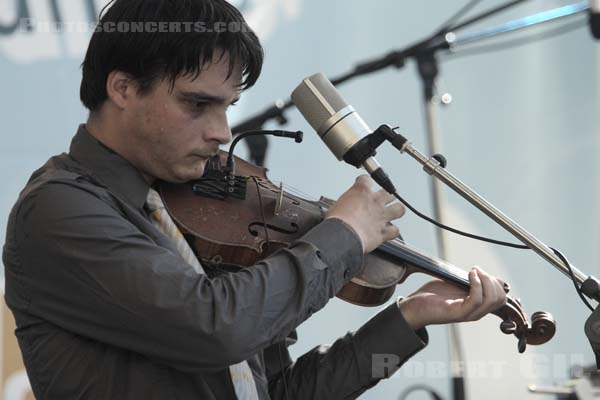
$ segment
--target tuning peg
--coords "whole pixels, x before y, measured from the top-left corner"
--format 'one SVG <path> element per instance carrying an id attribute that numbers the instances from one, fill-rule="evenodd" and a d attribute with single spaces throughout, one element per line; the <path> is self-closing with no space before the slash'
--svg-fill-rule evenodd
<path id="1" fill-rule="evenodd" d="M 519 353 L 523 353 L 525 351 L 527 343 L 527 340 L 525 336 L 521 336 L 518 341 L 518 351 Z"/>
<path id="2" fill-rule="evenodd" d="M 500 329 L 503 333 L 508 334 L 512 334 L 516 331 L 517 327 L 517 325 L 514 321 L 510 320 L 504 320 L 500 325 Z"/>

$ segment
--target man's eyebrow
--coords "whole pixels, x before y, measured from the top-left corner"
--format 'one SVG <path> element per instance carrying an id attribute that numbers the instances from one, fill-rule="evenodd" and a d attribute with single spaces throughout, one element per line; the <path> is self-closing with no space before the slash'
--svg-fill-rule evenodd
<path id="1" fill-rule="evenodd" d="M 233 104 L 239 100 L 240 96 L 236 96 L 230 103 L 226 97 L 217 96 L 202 92 L 186 92 L 182 91 L 181 94 L 184 97 L 191 100 L 201 102 L 208 102 L 222 104 Z"/>

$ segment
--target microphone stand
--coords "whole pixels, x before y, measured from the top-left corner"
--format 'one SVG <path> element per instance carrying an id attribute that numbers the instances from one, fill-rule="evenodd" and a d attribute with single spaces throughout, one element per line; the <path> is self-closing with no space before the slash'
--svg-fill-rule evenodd
<path id="1" fill-rule="evenodd" d="M 427 157 L 417 149 L 403 136 L 395 132 L 388 125 L 382 125 L 377 130 L 361 139 L 355 146 L 361 147 L 359 153 L 369 155 L 374 153 L 377 147 L 387 140 L 402 153 L 406 153 L 423 166 L 423 170 L 428 174 L 436 178 L 469 202 L 523 243 L 568 277 L 575 285 L 583 300 L 589 305 L 583 296 L 595 300 L 600 303 L 600 281 L 593 276 L 585 274 L 571 264 L 557 251 L 545 244 L 518 224 L 464 183 L 445 169 L 446 161 L 444 157 L 439 155 Z M 591 344 L 596 357 L 598 369 L 600 369 L 600 304 L 585 323 L 585 332 Z"/>
<path id="2" fill-rule="evenodd" d="M 429 45 L 419 46 L 413 49 L 418 71 L 422 84 L 422 98 L 426 131 L 426 146 L 428 154 L 436 155 L 441 153 L 440 133 L 437 115 L 436 86 L 436 79 L 439 73 L 439 66 L 436 56 L 436 51 L 475 42 L 527 27 L 570 15 L 572 11 L 579 12 L 585 2 L 579 4 L 545 12 L 501 25 L 495 28 L 457 38 L 453 32 L 520 2 L 512 2 L 493 10 L 491 14 L 485 13 L 471 19 L 453 27 L 441 30 L 428 41 Z M 452 383 L 452 399 L 457 400 L 466 400 L 464 354 L 460 337 L 459 325 L 455 324 L 447 324 L 451 379 Z M 438 179 L 431 179 L 430 184 L 433 218 L 442 224 L 446 223 L 443 205 L 445 203 L 442 188 L 442 182 Z M 443 259 L 448 259 L 447 233 L 442 228 L 434 227 L 439 256 Z"/>
<path id="3" fill-rule="evenodd" d="M 426 132 L 426 144 L 428 153 L 435 155 L 440 153 L 440 137 L 438 121 L 436 114 L 437 109 L 435 87 L 436 79 L 439 73 L 439 66 L 435 53 L 440 50 L 454 50 L 459 46 L 468 44 L 575 14 L 590 9 L 587 1 L 543 12 L 498 26 L 478 33 L 457 37 L 454 32 L 515 5 L 523 1 L 512 1 L 490 10 L 452 27 L 444 27 L 430 37 L 400 51 L 393 51 L 382 57 L 359 65 L 355 70 L 356 74 L 370 73 L 389 66 L 403 67 L 407 58 L 412 58 L 416 60 L 418 72 L 422 82 L 422 95 Z M 453 400 L 463 400 L 467 398 L 465 394 L 463 353 L 458 328 L 455 324 L 448 324 L 448 341 L 451 365 Z M 442 206 L 444 202 L 441 181 L 433 178 L 430 185 L 433 215 L 435 220 L 444 223 L 445 219 Z M 447 259 L 447 242 L 445 231 L 439 228 L 435 230 L 438 255 L 443 259 Z M 596 346 L 600 350 L 600 314 L 597 318 L 597 336 L 595 340 Z M 435 157 L 436 162 L 441 158 Z"/>
<path id="4" fill-rule="evenodd" d="M 426 133 L 426 143 L 428 154 L 439 154 L 441 149 L 439 124 L 436 113 L 437 109 L 435 87 L 435 82 L 439 72 L 438 63 L 434 51 L 425 50 L 416 52 L 417 69 L 422 83 L 422 96 Z M 452 392 L 452 400 L 466 400 L 465 384 L 466 366 L 464 362 L 465 357 L 458 324 L 447 324 L 448 346 Z M 441 183 L 434 179 L 430 181 L 430 186 L 433 218 L 444 225 L 447 221 L 443 210 L 444 198 Z M 441 259 L 448 260 L 448 253 L 447 236 L 445 231 L 434 226 L 438 255 Z"/>
<path id="5" fill-rule="evenodd" d="M 454 32 L 518 4 L 526 0 L 513 0 L 477 15 L 457 25 L 444 27 L 429 37 L 401 50 L 393 51 L 379 58 L 357 64 L 353 70 L 331 81 L 334 86 L 356 77 L 372 73 L 391 66 L 401 69 L 409 58 L 415 58 L 422 83 L 422 87 L 425 122 L 427 134 L 426 139 L 428 153 L 435 156 L 428 160 L 411 146 L 409 154 L 424 165 L 424 169 L 438 178 L 431 181 L 431 194 L 434 219 L 443 223 L 445 219 L 442 208 L 443 200 L 441 182 L 445 183 L 483 211 L 494 220 L 545 258 L 564 273 L 566 268 L 560 259 L 545 245 L 509 219 L 461 182 L 440 172 L 445 170 L 438 160 L 444 160 L 440 156 L 439 131 L 436 114 L 435 93 L 435 83 L 439 70 L 436 54 L 438 50 L 451 50 L 455 51 L 458 47 L 582 12 L 589 9 L 589 2 L 585 1 L 543 12 L 476 33 L 457 37 Z M 465 400 L 465 395 L 463 354 L 457 327 L 451 323 L 448 328 L 450 357 L 452 364 L 452 388 L 454 400 Z M 282 125 L 288 122 L 283 112 L 294 105 L 291 100 L 278 102 L 272 107 L 233 128 L 234 133 L 259 129 L 269 120 L 275 119 Z M 600 306 L 586 322 L 586 333 L 596 356 L 598 367 L 600 369 Z M 578 269 L 573 269 L 574 280 L 586 288 L 584 292 L 588 296 L 597 300 L 600 298 L 600 287 L 598 281 L 592 277 L 586 278 Z M 439 256 L 443 259 L 447 258 L 447 242 L 443 230 L 435 229 Z M 259 165 L 262 165 L 267 146 L 266 140 L 263 136 L 264 143 Z"/>

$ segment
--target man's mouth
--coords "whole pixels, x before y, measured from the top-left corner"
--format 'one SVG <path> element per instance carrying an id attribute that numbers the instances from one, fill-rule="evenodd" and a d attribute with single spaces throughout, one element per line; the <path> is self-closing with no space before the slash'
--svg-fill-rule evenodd
<path id="1" fill-rule="evenodd" d="M 205 152 L 193 153 L 191 154 L 196 157 L 208 159 L 214 157 L 218 155 L 218 148 L 217 150 L 209 152 L 210 153 Z"/>

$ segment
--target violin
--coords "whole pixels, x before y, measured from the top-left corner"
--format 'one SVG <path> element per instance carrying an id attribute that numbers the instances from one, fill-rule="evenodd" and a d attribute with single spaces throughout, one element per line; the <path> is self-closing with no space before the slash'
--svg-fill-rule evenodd
<path id="1" fill-rule="evenodd" d="M 202 264 L 232 272 L 255 264 L 279 249 L 286 247 L 323 220 L 325 212 L 335 201 L 322 197 L 319 201 L 307 200 L 283 190 L 282 186 L 275 185 L 266 176 L 267 169 L 253 165 L 239 158 L 235 158 L 235 175 L 223 171 L 227 153 L 221 152 L 208 162 L 204 176 L 200 179 L 183 184 L 159 183 L 157 188 L 170 215 L 186 238 Z M 419 272 L 450 282 L 466 290 L 470 287 L 467 272 L 444 261 L 424 254 L 398 238 L 387 242 L 365 257 L 362 271 L 342 288 L 336 296 L 355 305 L 368 306 L 381 305 L 391 298 L 397 285 L 405 281 L 410 274 Z M 507 303 L 493 313 L 501 319 L 500 329 L 503 333 L 516 335 L 518 342 L 518 352 L 523 353 L 527 344 L 540 345 L 550 340 L 556 332 L 556 324 L 551 314 L 544 312 L 534 312 L 530 323 L 519 301 L 507 296 Z M 505 291 L 510 290 L 506 284 Z"/>

